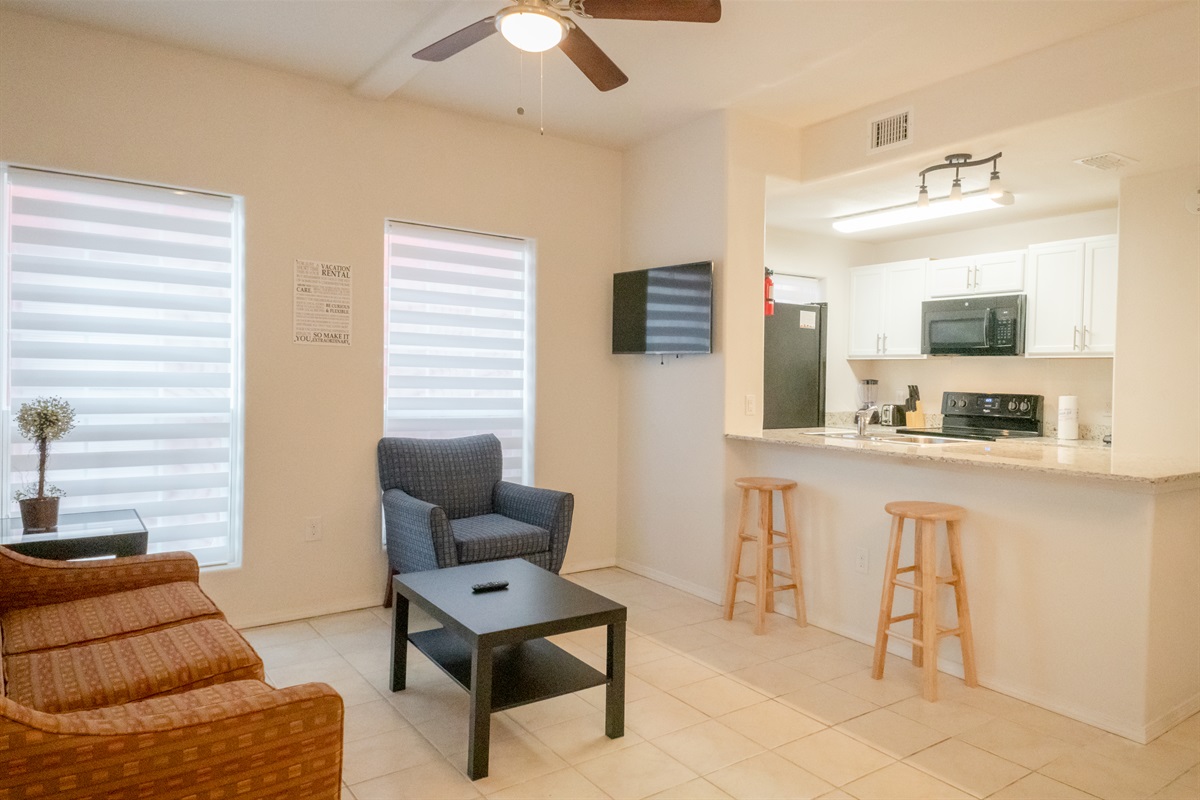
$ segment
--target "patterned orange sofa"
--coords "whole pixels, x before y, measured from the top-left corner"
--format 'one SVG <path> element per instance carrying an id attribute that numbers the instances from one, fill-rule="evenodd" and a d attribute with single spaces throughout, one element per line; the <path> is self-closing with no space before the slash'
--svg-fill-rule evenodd
<path id="1" fill-rule="evenodd" d="M 0 546 L 0 800 L 81 800 L 250 798 L 336 800 L 340 795 L 343 718 L 342 698 L 329 686 L 317 683 L 278 689 L 265 684 L 262 660 L 199 587 L 197 561 L 188 553 L 170 553 L 104 561 L 60 562 L 25 557 Z"/>

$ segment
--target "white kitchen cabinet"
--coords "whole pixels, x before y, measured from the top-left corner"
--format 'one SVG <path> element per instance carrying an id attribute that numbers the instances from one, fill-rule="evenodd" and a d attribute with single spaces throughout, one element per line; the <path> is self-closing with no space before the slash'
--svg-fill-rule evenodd
<path id="1" fill-rule="evenodd" d="M 872 358 L 919 357 L 921 353 L 921 303 L 924 296 L 927 258 L 850 269 L 850 325 L 848 358 Z"/>
<path id="2" fill-rule="evenodd" d="M 1115 348 L 1117 253 L 1117 236 L 1106 236 L 1034 245 L 1029 248 L 1028 297 L 1026 328 L 1026 356 L 1111 356 Z"/>
<path id="3" fill-rule="evenodd" d="M 929 298 L 953 296 L 1011 293 L 1021 292 L 1024 284 L 1025 258 L 1024 250 L 934 260 L 929 262 L 927 270 L 927 294 Z"/>

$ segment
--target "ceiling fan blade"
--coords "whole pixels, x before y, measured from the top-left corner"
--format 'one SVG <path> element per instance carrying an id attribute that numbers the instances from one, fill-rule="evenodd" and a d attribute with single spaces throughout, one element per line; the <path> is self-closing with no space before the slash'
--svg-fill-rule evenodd
<path id="1" fill-rule="evenodd" d="M 451 34 L 413 54 L 414 58 L 427 61 L 440 62 L 497 32 L 495 24 L 495 15 L 476 22 L 456 32 Z"/>
<path id="2" fill-rule="evenodd" d="M 571 7 L 583 16 L 598 19 L 612 19 L 716 23 L 721 17 L 721 7 L 720 0 L 575 0 Z"/>
<path id="3" fill-rule="evenodd" d="M 600 91 L 609 91 L 626 83 L 629 79 L 604 52 L 575 24 L 571 22 L 569 34 L 557 45 L 560 49 Z"/>

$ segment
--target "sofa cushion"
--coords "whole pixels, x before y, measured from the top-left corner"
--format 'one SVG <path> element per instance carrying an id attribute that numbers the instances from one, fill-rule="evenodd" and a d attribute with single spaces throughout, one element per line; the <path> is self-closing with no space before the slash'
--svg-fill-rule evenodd
<path id="1" fill-rule="evenodd" d="M 204 620 L 180 624 L 154 631 L 88 644 L 5 656 L 9 700 L 52 714 L 114 705 L 230 681 L 265 678 L 261 661 L 250 645 L 224 620 Z"/>
<path id="2" fill-rule="evenodd" d="M 470 563 L 519 557 L 550 550 L 550 535 L 546 529 L 496 514 L 488 514 L 449 521 L 454 542 L 459 563 Z"/>
<path id="3" fill-rule="evenodd" d="M 99 642 L 119 636 L 155 630 L 189 620 L 208 619 L 224 619 L 221 613 L 195 582 L 175 582 L 62 603 L 11 610 L 0 615 L 0 627 L 4 629 L 3 654 L 10 655 L 78 644 Z"/>

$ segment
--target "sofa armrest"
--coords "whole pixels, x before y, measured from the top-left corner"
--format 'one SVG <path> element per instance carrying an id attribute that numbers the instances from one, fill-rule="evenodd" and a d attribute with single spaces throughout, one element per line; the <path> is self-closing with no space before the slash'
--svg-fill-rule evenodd
<path id="1" fill-rule="evenodd" d="M 437 569 L 458 565 L 457 554 L 447 515 L 442 508 L 416 498 L 399 489 L 389 489 L 383 492 L 383 510 L 389 565 L 399 573 Z"/>
<path id="2" fill-rule="evenodd" d="M 337 800 L 340 792 L 343 723 L 343 703 L 335 691 L 325 684 L 308 684 L 276 690 L 257 681 L 241 681 L 135 703 L 66 714 L 44 714 L 0 698 L 0 740 L 8 744 L 3 756 L 9 766 L 0 776 L 0 795 L 51 797 L 61 800 L 76 798 L 175 798 L 201 796 L 296 797 Z"/>
<path id="3" fill-rule="evenodd" d="M 56 561 L 25 556 L 0 546 L 0 609 L 4 610 L 57 603 L 174 582 L 199 582 L 199 563 L 192 554 L 184 552 L 165 553 L 97 561 Z"/>
<path id="4" fill-rule="evenodd" d="M 494 492 L 494 502 L 496 513 L 525 523 L 541 527 L 549 531 L 551 555 L 550 569 L 557 574 L 564 560 L 572 522 L 574 500 L 573 494 L 549 489 L 528 486 L 502 481 L 496 484 Z"/>

